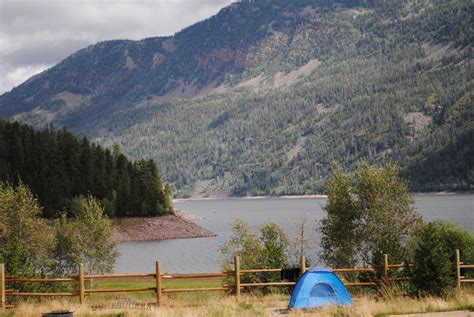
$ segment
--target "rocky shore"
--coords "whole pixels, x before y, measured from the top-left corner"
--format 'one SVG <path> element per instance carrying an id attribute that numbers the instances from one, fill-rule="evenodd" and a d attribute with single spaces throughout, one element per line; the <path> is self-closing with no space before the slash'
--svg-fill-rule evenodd
<path id="1" fill-rule="evenodd" d="M 138 217 L 115 219 L 116 229 L 114 235 L 114 239 L 118 242 L 141 241 L 179 239 L 209 237 L 215 237 L 217 234 L 198 225 L 192 221 L 203 219 L 198 216 L 187 214 L 179 210 L 174 210 L 176 214 L 158 217 Z"/>

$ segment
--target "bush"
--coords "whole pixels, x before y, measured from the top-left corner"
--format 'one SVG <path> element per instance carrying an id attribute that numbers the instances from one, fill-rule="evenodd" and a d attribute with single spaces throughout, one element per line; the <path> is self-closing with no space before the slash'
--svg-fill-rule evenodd
<path id="1" fill-rule="evenodd" d="M 45 220 L 41 218 L 41 208 L 38 201 L 28 187 L 20 182 L 18 186 L 0 182 L 0 263 L 5 263 L 6 274 L 25 278 L 30 278 L 51 275 L 56 277 L 76 275 L 78 270 L 78 264 L 83 261 L 90 274 L 111 272 L 118 254 L 115 242 L 112 237 L 114 228 L 112 223 L 104 214 L 103 206 L 93 197 L 89 196 L 77 201 L 77 210 L 72 218 L 68 218 L 65 212 L 61 217 L 53 221 L 51 225 Z M 6 287 L 23 292 L 69 291 L 71 284 L 55 284 L 25 283 L 8 283 Z"/>
<path id="2" fill-rule="evenodd" d="M 233 270 L 233 261 L 235 256 L 240 256 L 240 269 L 284 268 L 288 266 L 288 251 L 287 249 L 289 241 L 287 236 L 284 231 L 279 225 L 272 223 L 266 224 L 259 228 L 260 236 L 249 231 L 246 221 L 238 219 L 233 223 L 233 235 L 230 240 L 220 247 L 220 251 L 224 255 L 225 259 L 223 264 L 224 270 Z M 241 277 L 242 283 L 269 282 L 280 280 L 280 274 L 272 273 L 259 273 L 255 274 L 247 274 Z"/>
<path id="3" fill-rule="evenodd" d="M 438 220 L 429 223 L 414 238 L 414 254 L 413 259 L 414 267 L 410 273 L 410 277 L 412 292 L 417 295 L 435 295 L 440 296 L 445 295 L 452 288 L 456 285 L 455 249 L 459 249 L 461 254 L 462 261 L 469 263 L 474 263 L 474 235 L 460 228 L 453 224 Z"/>

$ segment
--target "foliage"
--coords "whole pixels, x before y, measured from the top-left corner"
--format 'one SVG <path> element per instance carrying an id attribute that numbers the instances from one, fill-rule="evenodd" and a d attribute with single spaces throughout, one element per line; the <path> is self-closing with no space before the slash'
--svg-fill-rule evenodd
<path id="1" fill-rule="evenodd" d="M 6 272 L 11 275 L 22 274 L 29 276 L 45 265 L 48 261 L 47 252 L 47 248 L 51 241 L 51 236 L 46 228 L 45 223 L 39 216 L 42 211 L 37 201 L 27 186 L 21 183 L 17 187 L 0 182 L 0 261 L 11 264 L 6 267 Z"/>
<path id="2" fill-rule="evenodd" d="M 289 242 L 288 238 L 282 227 L 274 223 L 269 223 L 259 228 L 260 234 L 260 240 L 263 245 L 263 251 L 261 257 L 260 262 L 264 267 L 273 268 L 283 268 L 288 266 L 288 254 L 287 250 Z"/>
<path id="3" fill-rule="evenodd" d="M 240 219 L 236 219 L 233 224 L 233 235 L 230 240 L 220 247 L 220 251 L 224 257 L 224 268 L 230 268 L 234 257 L 239 255 L 242 268 L 258 268 L 260 257 L 263 252 L 263 247 L 257 235 L 252 232 L 251 233 L 246 222 Z"/>
<path id="4" fill-rule="evenodd" d="M 31 192 L 22 182 L 16 187 L 0 182 L 0 262 L 6 263 L 5 272 L 8 275 L 15 275 L 28 278 L 37 277 L 40 272 L 48 262 L 47 249 L 51 241 L 51 237 L 45 227 L 45 222 L 37 217 L 41 212 L 41 208 Z M 37 283 L 9 283 L 8 286 L 22 291 L 37 291 L 39 287 Z"/>
<path id="5" fill-rule="evenodd" d="M 466 263 L 474 263 L 474 235 L 452 224 L 438 220 L 428 223 L 414 238 L 415 247 L 413 260 L 414 266 L 410 273 L 410 278 L 413 290 L 413 292 L 419 295 L 435 295 L 440 296 L 445 294 L 456 285 L 455 249 L 459 249 L 462 261 Z M 468 270 L 461 272 L 462 276 L 470 277 Z"/>
<path id="6" fill-rule="evenodd" d="M 364 162 L 352 175 L 336 168 L 328 187 L 328 202 L 324 209 L 328 216 L 321 221 L 321 258 L 329 265 L 335 267 L 348 266 L 352 267 L 360 263 L 374 266 L 382 264 L 382 257 L 384 253 L 390 254 L 392 261 L 400 261 L 405 259 L 409 240 L 419 230 L 422 223 L 421 217 L 414 209 L 414 200 L 406 183 L 398 178 L 398 167 L 390 163 L 379 167 Z"/>
<path id="7" fill-rule="evenodd" d="M 75 220 L 75 229 L 78 233 L 79 239 L 80 258 L 85 265 L 85 269 L 91 274 L 104 273 L 110 273 L 113 269 L 116 259 L 118 255 L 117 244 L 112 238 L 113 230 L 113 224 L 103 213 L 103 208 L 97 200 L 89 195 L 84 201 L 82 209 L 80 213 Z"/>
<path id="8" fill-rule="evenodd" d="M 2 263 L 6 263 L 5 272 L 8 275 L 15 276 L 19 276 L 27 278 L 33 278 L 38 277 L 38 267 L 41 263 L 28 251 L 24 243 L 18 237 L 10 238 L 3 247 L 2 245 L 2 252 L 0 256 L 0 260 Z M 8 287 L 21 291 L 32 292 L 41 288 L 41 286 L 36 283 L 28 283 L 12 282 L 7 284 Z"/>
<path id="9" fill-rule="evenodd" d="M 289 240 L 282 228 L 276 224 L 272 223 L 267 223 L 259 228 L 259 235 L 254 234 L 248 229 L 248 225 L 241 219 L 236 219 L 233 225 L 233 237 L 219 248 L 224 258 L 223 268 L 232 270 L 233 261 L 235 256 L 239 256 L 241 269 L 283 268 L 288 267 L 288 260 L 287 249 Z M 281 277 L 271 273 L 259 273 L 257 274 L 247 274 L 241 277 L 242 283 L 253 282 L 268 282 L 277 280 Z"/>
<path id="10" fill-rule="evenodd" d="M 112 223 L 103 213 L 103 209 L 99 202 L 90 195 L 81 201 L 81 206 L 74 218 L 67 218 L 66 213 L 64 213 L 50 224 L 41 217 L 41 209 L 36 198 L 26 185 L 20 182 L 18 186 L 0 182 L 0 262 L 5 263 L 6 274 L 25 278 L 38 277 L 47 275 L 60 276 L 72 276 L 78 274 L 78 265 L 82 260 L 90 273 L 99 273 L 110 272 L 114 265 L 118 254 L 115 242 L 112 237 L 113 229 Z M 48 285 L 36 283 L 9 283 L 8 287 L 21 291 L 64 291 L 71 288 L 71 284 L 66 285 L 60 284 Z"/>
<path id="11" fill-rule="evenodd" d="M 363 254 L 372 256 L 362 259 L 367 263 L 374 265 L 381 265 L 383 253 L 390 254 L 392 260 L 397 262 L 403 260 L 406 255 L 406 247 L 411 237 L 418 232 L 422 224 L 422 217 L 414 209 L 414 197 L 409 191 L 407 183 L 398 177 L 398 167 L 390 163 L 378 168 L 371 166 L 365 162 L 355 173 L 355 194 L 358 199 L 357 204 L 361 211 L 365 228 L 364 233 Z"/>
<path id="12" fill-rule="evenodd" d="M 165 208 L 167 208 L 170 212 L 173 207 L 173 197 L 172 190 L 170 184 L 167 183 L 165 186 L 164 190 Z"/>
<path id="13" fill-rule="evenodd" d="M 361 252 L 361 245 L 363 242 L 363 221 L 361 211 L 357 208 L 357 204 L 352 195 L 352 181 L 351 176 L 340 169 L 335 169 L 328 185 L 328 198 L 327 205 L 323 208 L 326 213 L 326 218 L 322 219 L 320 229 L 322 236 L 321 240 L 322 258 L 325 262 L 333 267 L 354 267 L 360 259 L 357 257 Z"/>
<path id="14" fill-rule="evenodd" d="M 44 207 L 43 215 L 49 217 L 57 217 L 57 211 L 66 208 L 72 216 L 77 209 L 82 197 L 90 193 L 102 201 L 108 215 L 117 217 L 130 216 L 153 216 L 167 214 L 171 209 L 171 187 L 164 188 L 159 170 L 152 160 L 141 160 L 132 163 L 122 154 L 116 151 L 112 153 L 108 150 L 89 142 L 86 138 L 79 140 L 70 133 L 65 130 L 55 132 L 50 129 L 42 131 L 35 131 L 31 127 L 14 122 L 10 123 L 0 118 L 0 180 L 7 181 L 17 184 L 21 181 L 25 182 L 37 196 Z"/>
<path id="15" fill-rule="evenodd" d="M 72 276 L 78 273 L 78 265 L 81 261 L 81 237 L 78 233 L 77 226 L 67 218 L 67 216 L 64 212 L 59 218 L 55 220 L 53 224 L 54 242 L 50 250 L 50 256 L 51 262 L 48 269 L 53 276 Z"/>
<path id="16" fill-rule="evenodd" d="M 390 1 L 315 0 L 277 1 L 259 0 L 234 3 L 213 16 L 169 37 L 150 38 L 139 41 L 111 41 L 98 43 L 74 54 L 56 66 L 0 97 L 0 114 L 27 122 L 42 128 L 48 121 L 107 145 L 120 144 L 126 154 L 133 158 L 152 158 L 159 162 L 163 174 L 183 196 L 192 194 L 199 180 L 209 184 L 203 194 L 263 195 L 308 194 L 323 191 L 330 172 L 330 162 L 336 160 L 346 169 L 354 168 L 362 157 L 375 164 L 388 160 L 398 161 L 413 190 L 471 190 L 474 183 L 472 138 L 474 111 L 472 95 L 474 74 L 472 67 L 473 2 L 456 0 Z M 287 86 L 278 87 L 276 78 L 307 64 L 310 60 L 322 62 L 312 73 Z M 130 184 L 123 182 L 116 198 L 127 202 L 122 196 Z M 135 66 L 131 68 L 126 65 L 131 59 Z"/>

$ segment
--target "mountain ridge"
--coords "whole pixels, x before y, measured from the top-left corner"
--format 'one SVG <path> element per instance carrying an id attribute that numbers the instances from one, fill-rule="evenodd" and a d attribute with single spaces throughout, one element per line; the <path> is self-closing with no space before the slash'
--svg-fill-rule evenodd
<path id="1" fill-rule="evenodd" d="M 350 169 L 362 158 L 376 163 L 389 159 L 402 163 L 402 175 L 412 178 L 415 190 L 472 189 L 474 164 L 468 157 L 473 151 L 466 136 L 471 135 L 473 118 L 472 34 L 473 4 L 465 1 L 409 0 L 386 3 L 382 1 L 325 1 L 321 0 L 275 1 L 259 0 L 234 3 L 210 18 L 184 29 L 173 36 L 149 38 L 137 41 L 117 40 L 98 43 L 77 52 L 49 70 L 0 97 L 0 114 L 38 126 L 48 123 L 66 127 L 106 145 L 120 144 L 125 152 L 135 158 L 153 158 L 160 163 L 164 176 L 172 182 L 182 195 L 194 194 L 199 184 L 207 184 L 201 194 L 257 195 L 262 194 L 302 194 L 322 191 L 333 160 Z M 418 173 L 431 157 L 449 174 L 438 179 L 434 173 L 428 178 Z M 457 149 L 466 162 L 453 164 L 458 153 L 442 154 L 448 148 Z M 448 157 L 451 165 L 439 160 Z"/>

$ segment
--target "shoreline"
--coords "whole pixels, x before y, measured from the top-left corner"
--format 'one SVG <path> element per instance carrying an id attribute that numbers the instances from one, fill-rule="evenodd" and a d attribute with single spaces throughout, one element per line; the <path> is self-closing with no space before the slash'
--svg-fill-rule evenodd
<path id="1" fill-rule="evenodd" d="M 270 195 L 262 196 L 236 196 L 218 195 L 203 197 L 199 196 L 186 198 L 176 198 L 172 201 L 177 203 L 189 201 L 207 201 L 230 200 L 248 200 L 271 199 L 327 199 L 329 196 L 322 194 L 312 194 L 310 195 L 286 195 L 274 196 Z M 439 191 L 437 192 L 412 192 L 413 195 L 432 196 L 439 196 L 462 195 L 470 195 L 474 194 L 474 191 Z"/>
<path id="2" fill-rule="evenodd" d="M 155 241 L 212 237 L 217 237 L 216 233 L 198 225 L 196 222 L 203 219 L 202 217 L 190 214 L 176 208 L 174 208 L 174 214 L 158 217 L 135 217 L 115 219 L 114 222 L 116 226 L 113 236 L 115 241 L 119 243 L 137 241 Z M 231 200 L 250 200 L 273 199 L 327 199 L 327 195 L 315 194 L 317 195 L 295 195 L 273 196 L 251 196 L 241 197 L 220 195 L 205 197 L 180 198 L 172 200 L 177 203 L 191 201 L 208 201 Z M 415 192 L 413 195 L 426 196 L 474 195 L 473 191 L 451 192 L 441 191 L 443 192 Z"/>
<path id="3" fill-rule="evenodd" d="M 273 196 L 269 195 L 265 196 L 232 196 L 220 195 L 204 197 L 177 198 L 173 199 L 173 202 L 198 201 L 222 200 L 248 200 L 271 199 L 324 199 L 328 197 L 327 195 L 319 194 L 314 194 L 312 195 L 291 195 Z"/>
<path id="4" fill-rule="evenodd" d="M 216 237 L 217 234 L 205 228 L 200 226 L 193 221 L 204 219 L 198 216 L 189 214 L 175 208 L 174 214 L 157 217 L 135 217 L 115 219 L 114 222 L 116 226 L 113 236 L 114 240 L 119 243 L 137 241 L 155 241 L 197 238 L 212 237 Z"/>

